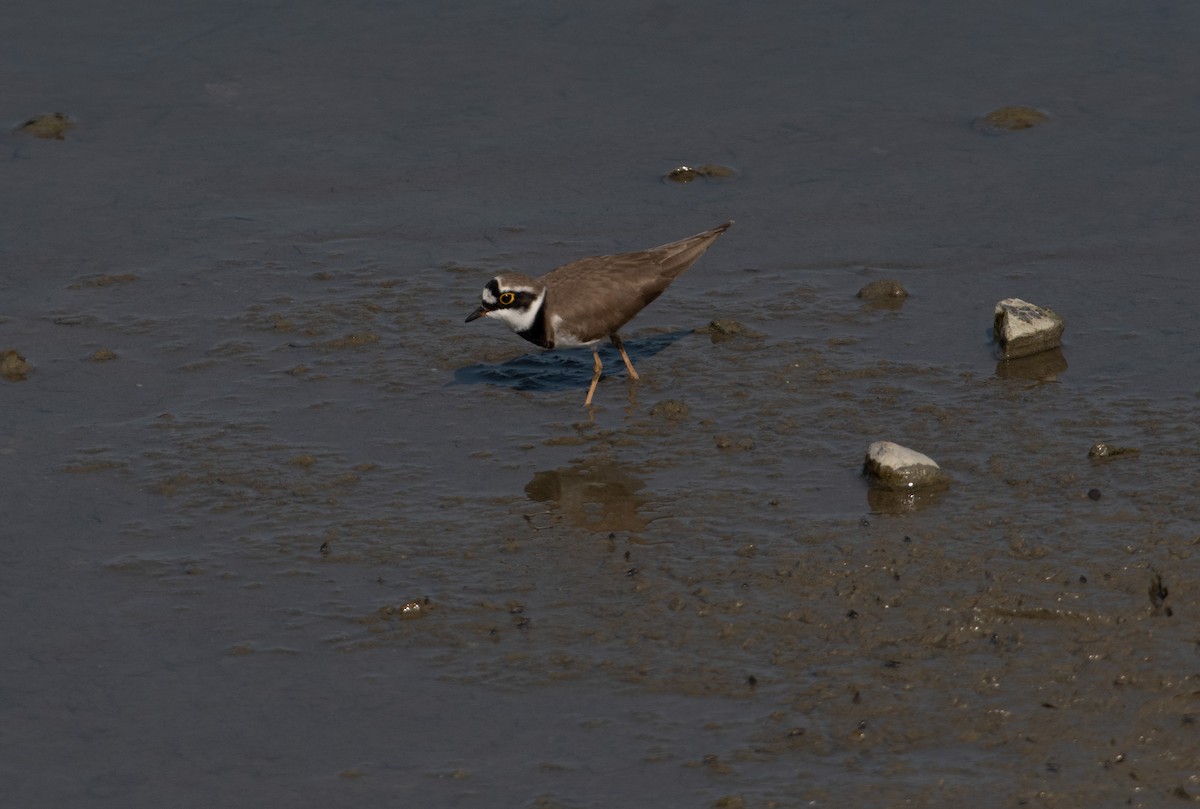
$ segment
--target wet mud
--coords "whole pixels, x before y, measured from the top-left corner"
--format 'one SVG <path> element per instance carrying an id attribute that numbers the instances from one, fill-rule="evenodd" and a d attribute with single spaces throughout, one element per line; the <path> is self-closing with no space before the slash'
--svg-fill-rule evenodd
<path id="1" fill-rule="evenodd" d="M 725 8 L 548 10 L 526 16 L 484 7 L 360 8 L 333 16 L 302 3 L 285 27 L 267 10 L 220 11 L 187 4 L 83 38 L 30 6 L 15 17 L 16 44 L 73 35 L 81 60 L 48 75 L 25 45 L 3 55 L 22 88 L 4 142 L 13 192 L 0 203 L 0 361 L 4 643 L 0 781 L 20 805 L 123 806 L 379 805 L 536 806 L 1161 806 L 1197 799 L 1200 504 L 1194 300 L 1196 186 L 1180 179 L 1196 156 L 1187 109 L 1166 90 L 1198 68 L 1183 6 L 1111 19 L 1056 5 L 1036 38 L 1020 13 L 995 8 L 959 32 L 944 14 L 763 9 L 731 21 Z M 654 245 L 731 217 L 739 224 L 621 334 L 642 379 L 633 382 L 610 347 L 592 409 L 579 406 L 593 370 L 589 349 L 539 354 L 506 330 L 464 326 L 484 282 L 503 268 L 538 274 L 577 258 Z M 1060 349 L 1004 362 L 990 333 L 995 302 L 1015 295 L 1045 303 L 1068 321 Z M 930 455 L 953 480 L 937 493 L 879 492 L 861 472 L 867 446 L 887 439 Z M 1009 136 L 982 137 L 964 123 L 1015 97 L 1053 115 Z M 58 100 L 87 124 L 55 143 L 11 127 Z M 737 166 L 736 175 L 678 185 L 660 173 L 700 154 Z M 1064 46 L 1091 82 L 1065 79 L 1052 32 L 1084 27 L 1112 49 L 1075 34 Z M 607 171 L 578 187 L 580 154 Z M 925 42 L 938 59 L 913 59 L 912 41 Z"/>
<path id="2" fill-rule="evenodd" d="M 291 580 L 283 623 L 247 620 L 221 648 L 235 659 L 271 656 L 300 673 L 315 659 L 400 654 L 429 662 L 440 684 L 522 694 L 570 688 L 727 704 L 731 714 L 702 724 L 700 752 L 669 733 L 643 754 L 648 775 L 676 767 L 751 806 L 855 796 L 879 806 L 897 792 L 930 800 L 969 795 L 983 783 L 1017 800 L 1063 806 L 1111 795 L 1187 791 L 1196 754 L 1193 659 L 1198 509 L 1190 449 L 1199 437 L 1187 402 L 1103 394 L 1076 374 L 1087 354 L 1049 383 L 998 374 L 984 341 L 947 364 L 884 361 L 860 346 L 937 302 L 917 294 L 900 313 L 861 308 L 841 272 L 754 275 L 752 286 L 731 280 L 747 273 L 728 257 L 716 263 L 729 291 L 721 321 L 755 324 L 762 332 L 632 329 L 626 343 L 644 371 L 639 384 L 619 372 L 603 378 L 593 410 L 578 406 L 590 363 L 541 383 L 548 354 L 511 367 L 506 381 L 461 370 L 473 359 L 524 353 L 508 333 L 453 332 L 439 317 L 413 322 L 410 282 L 369 270 L 354 283 L 292 282 L 290 298 L 226 311 L 212 344 L 173 350 L 129 340 L 115 305 L 80 304 L 94 338 L 155 356 L 179 390 L 159 390 L 153 411 L 66 455 L 59 470 L 146 500 L 139 512 L 123 511 L 104 569 L 152 598 L 201 602 L 274 591 L 276 581 Z M 865 445 L 893 435 L 934 452 L 956 481 L 946 492 L 883 501 L 860 474 Z M 1141 453 L 1101 465 L 1088 458 L 1097 436 L 1139 446 Z M 685 295 L 663 314 L 676 324 L 712 314 L 702 297 Z M 444 340 L 407 352 L 403 343 L 444 328 Z M 377 340 L 361 340 L 357 313 L 369 314 Z M 379 777 L 379 762 L 356 764 L 363 778 Z"/>

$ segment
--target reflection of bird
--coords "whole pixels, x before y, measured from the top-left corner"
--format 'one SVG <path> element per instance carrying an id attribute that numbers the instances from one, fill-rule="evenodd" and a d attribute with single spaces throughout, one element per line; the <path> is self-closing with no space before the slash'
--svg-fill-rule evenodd
<path id="1" fill-rule="evenodd" d="M 551 471 L 537 472 L 524 489 L 530 499 L 544 503 L 552 510 L 556 510 L 573 524 L 588 531 L 601 532 L 642 532 L 647 526 L 647 518 L 639 513 L 648 500 L 640 491 L 645 488 L 644 482 L 628 473 L 617 464 L 606 460 L 589 460 L 581 464 Z"/>
<path id="2" fill-rule="evenodd" d="M 676 278 L 703 254 L 716 238 L 732 225 L 731 221 L 712 229 L 679 241 L 642 251 L 582 259 L 560 267 L 537 279 L 518 273 L 503 273 L 492 278 L 482 291 L 482 304 L 467 318 L 467 322 L 486 316 L 501 320 L 520 336 L 546 349 L 590 345 L 594 355 L 594 373 L 584 405 L 590 404 L 603 367 L 595 344 L 607 336 L 616 346 L 632 378 L 638 379 L 617 331 L 664 291 Z"/>

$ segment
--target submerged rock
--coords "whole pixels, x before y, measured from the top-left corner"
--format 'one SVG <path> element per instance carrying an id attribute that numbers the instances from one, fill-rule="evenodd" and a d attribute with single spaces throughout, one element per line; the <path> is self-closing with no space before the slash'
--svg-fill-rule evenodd
<path id="1" fill-rule="evenodd" d="M 868 447 L 862 472 L 869 476 L 875 486 L 893 491 L 913 491 L 946 488 L 951 480 L 930 457 L 890 441 L 876 441 Z"/>
<path id="2" fill-rule="evenodd" d="M 858 298 L 868 301 L 883 301 L 902 300 L 908 297 L 908 293 L 899 281 L 894 279 L 881 279 L 870 283 L 860 289 L 857 294 Z"/>
<path id="3" fill-rule="evenodd" d="M 994 335 L 1006 360 L 1024 357 L 1060 347 L 1065 324 L 1061 316 L 1049 309 L 1015 298 L 1007 298 L 997 303 L 994 312 Z"/>

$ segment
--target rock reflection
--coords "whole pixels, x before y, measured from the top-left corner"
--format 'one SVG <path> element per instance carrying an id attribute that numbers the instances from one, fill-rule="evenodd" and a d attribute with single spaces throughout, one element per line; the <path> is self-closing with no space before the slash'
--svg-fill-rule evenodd
<path id="1" fill-rule="evenodd" d="M 915 492 L 890 490 L 872 487 L 867 492 L 869 510 L 874 514 L 900 515 L 914 513 L 935 505 L 943 494 L 945 490 Z"/>
<path id="2" fill-rule="evenodd" d="M 996 376 L 1003 379 L 1027 380 L 1037 382 L 1051 382 L 1056 380 L 1058 376 L 1066 372 L 1068 365 L 1060 347 L 1030 356 L 1011 360 L 1002 360 L 997 363 Z"/>
<path id="3" fill-rule="evenodd" d="M 617 464 L 607 459 L 583 461 L 561 469 L 536 473 L 524 489 L 530 499 L 547 505 L 578 527 L 594 532 L 640 532 L 646 528 L 647 521 L 638 513 L 648 499 L 638 494 L 646 486 L 641 480 L 626 472 Z"/>

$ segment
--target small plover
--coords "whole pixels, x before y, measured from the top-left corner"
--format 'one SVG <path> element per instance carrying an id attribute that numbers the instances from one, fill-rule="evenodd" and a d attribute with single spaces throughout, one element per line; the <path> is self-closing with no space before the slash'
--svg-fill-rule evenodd
<path id="1" fill-rule="evenodd" d="M 596 344 L 606 337 L 616 346 L 633 380 L 638 378 L 617 331 L 660 295 L 679 275 L 696 261 L 718 237 L 734 223 L 730 221 L 708 231 L 674 242 L 642 251 L 586 258 L 561 266 L 538 278 L 508 271 L 492 278 L 483 289 L 481 305 L 466 318 L 466 323 L 485 316 L 502 321 L 523 338 L 545 349 L 591 345 L 594 357 L 594 372 L 584 405 L 590 406 L 603 367 Z"/>

